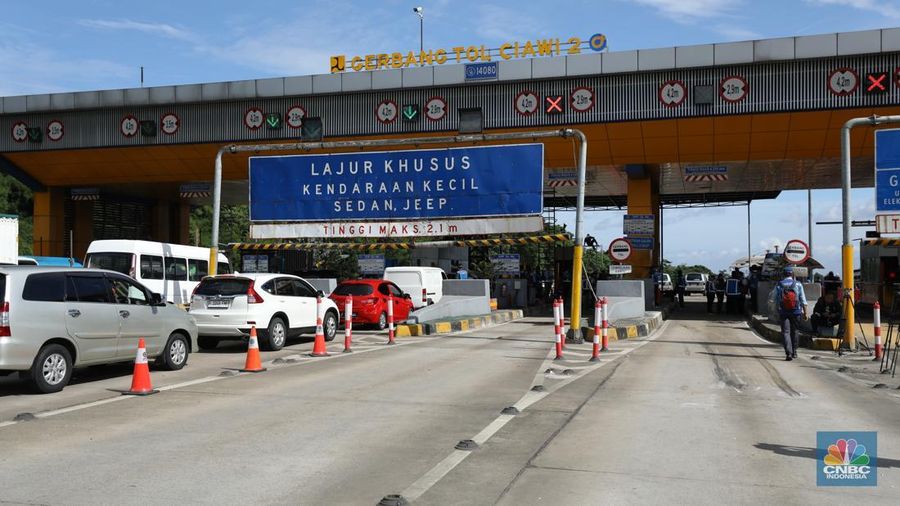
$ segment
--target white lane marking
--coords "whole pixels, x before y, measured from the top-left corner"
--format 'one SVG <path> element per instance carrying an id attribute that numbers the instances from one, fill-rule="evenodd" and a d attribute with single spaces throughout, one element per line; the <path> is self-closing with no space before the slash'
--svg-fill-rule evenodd
<path id="1" fill-rule="evenodd" d="M 117 397 L 112 397 L 100 400 L 72 406 L 40 413 L 34 414 L 35 418 L 45 418 L 92 407 L 99 406 L 133 398 L 132 396 L 127 396 L 121 395 Z M 11 422 L 16 423 L 16 420 Z"/>
<path id="2" fill-rule="evenodd" d="M 427 472 L 401 493 L 404 498 L 411 502 L 416 500 L 429 490 L 471 454 L 471 451 L 455 450 L 444 459 Z M 513 405 L 521 412 L 540 400 L 572 382 L 588 374 L 584 373 L 579 375 L 568 376 L 551 386 L 545 386 L 545 391 L 537 392 L 529 390 Z M 480 445 L 488 440 L 515 416 L 501 414 L 472 439 Z M 652 336 L 642 339 L 634 346 L 619 353 L 616 358 L 624 356 L 636 350 L 660 336 L 669 325 L 668 319 Z M 551 351 L 539 369 L 543 371 L 548 363 L 552 366 L 555 351 Z M 536 380 L 533 385 L 542 384 L 544 372 L 535 375 Z M 613 360 L 605 362 L 599 362 L 586 368 L 597 369 Z"/>
<path id="3" fill-rule="evenodd" d="M 372 351 L 381 350 L 414 344 L 430 340 L 432 338 L 419 338 L 415 339 L 408 339 L 391 346 L 382 345 L 358 350 L 354 349 L 354 353 L 347 353 L 335 352 L 326 357 L 304 357 L 300 355 L 291 355 L 278 358 L 299 357 L 305 359 L 293 362 L 273 364 L 274 360 L 266 362 L 266 365 L 271 367 L 275 370 L 304 364 L 308 364 L 341 357 L 353 356 Z M 35 413 L 33 417 L 42 419 L 112 403 L 137 398 L 136 396 L 129 396 L 122 395 L 98 400 L 53 410 Z M 239 373 L 228 376 L 210 376 L 156 388 L 160 391 L 167 391 L 229 378 L 249 375 L 253 373 Z M 13 420 L 0 422 L 0 428 L 16 425 L 21 421 Z"/>

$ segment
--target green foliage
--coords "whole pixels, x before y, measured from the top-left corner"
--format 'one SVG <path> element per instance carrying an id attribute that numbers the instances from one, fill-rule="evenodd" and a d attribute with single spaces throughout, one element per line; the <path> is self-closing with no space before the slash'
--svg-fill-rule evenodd
<path id="1" fill-rule="evenodd" d="M 688 265 L 684 264 L 672 265 L 670 261 L 664 258 L 663 263 L 664 272 L 670 274 L 674 282 L 676 273 L 679 270 L 685 274 L 689 272 L 697 272 L 707 274 L 715 274 L 714 272 L 704 265 Z"/>
<path id="2" fill-rule="evenodd" d="M 591 278 L 595 278 L 608 273 L 610 262 L 608 255 L 603 251 L 597 251 L 587 247 L 584 252 L 583 261 L 586 274 Z"/>
<path id="3" fill-rule="evenodd" d="M 14 178 L 5 174 L 0 174 L 0 214 L 14 214 L 19 216 L 19 255 L 30 255 L 34 251 L 32 242 L 33 236 L 33 195 L 31 190 Z"/>

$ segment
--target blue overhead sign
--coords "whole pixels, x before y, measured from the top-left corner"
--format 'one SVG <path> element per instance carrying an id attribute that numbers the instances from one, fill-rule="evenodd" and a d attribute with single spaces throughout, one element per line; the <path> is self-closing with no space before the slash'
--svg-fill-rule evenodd
<path id="1" fill-rule="evenodd" d="M 652 237 L 635 237 L 629 236 L 628 239 L 632 246 L 636 250 L 654 250 L 654 245 L 655 239 Z"/>
<path id="2" fill-rule="evenodd" d="M 405 151 L 262 157 L 250 157 L 250 220 L 256 222 L 273 222 L 390 220 L 540 215 L 543 207 L 543 144 L 538 144 Z"/>
<path id="3" fill-rule="evenodd" d="M 876 130 L 875 135 L 875 176 L 876 212 L 893 212 L 900 211 L 900 129 L 892 129 L 888 130 Z"/>
<path id="4" fill-rule="evenodd" d="M 483 62 L 481 63 L 471 63 L 465 65 L 464 75 L 465 81 L 471 81 L 494 80 L 498 79 L 498 62 Z"/>

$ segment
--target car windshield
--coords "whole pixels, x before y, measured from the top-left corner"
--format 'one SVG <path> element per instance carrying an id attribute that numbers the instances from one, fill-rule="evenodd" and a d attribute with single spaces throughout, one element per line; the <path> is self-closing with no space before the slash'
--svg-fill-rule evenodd
<path id="1" fill-rule="evenodd" d="M 249 288 L 251 280 L 246 278 L 206 278 L 200 282 L 195 293 L 197 295 L 203 295 L 208 296 L 213 295 L 230 296 L 246 294 Z"/>
<path id="2" fill-rule="evenodd" d="M 373 294 L 373 289 L 372 285 L 364 284 L 349 283 L 337 286 L 333 293 L 334 295 L 347 296 L 364 296 Z"/>
<path id="3" fill-rule="evenodd" d="M 86 261 L 87 267 L 105 269 L 115 271 L 129 276 L 133 261 L 133 254 L 127 253 L 88 253 Z"/>
<path id="4" fill-rule="evenodd" d="M 686 280 L 689 281 L 702 281 L 702 275 L 698 273 L 690 273 L 686 275 Z"/>

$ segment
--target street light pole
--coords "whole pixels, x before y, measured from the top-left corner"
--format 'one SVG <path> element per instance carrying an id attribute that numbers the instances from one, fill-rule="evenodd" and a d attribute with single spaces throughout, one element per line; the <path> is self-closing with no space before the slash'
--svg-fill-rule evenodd
<path id="1" fill-rule="evenodd" d="M 413 8 L 413 12 L 419 16 L 420 22 L 420 58 L 424 51 L 423 36 L 423 25 L 424 19 L 423 8 L 422 6 L 418 6 Z"/>

